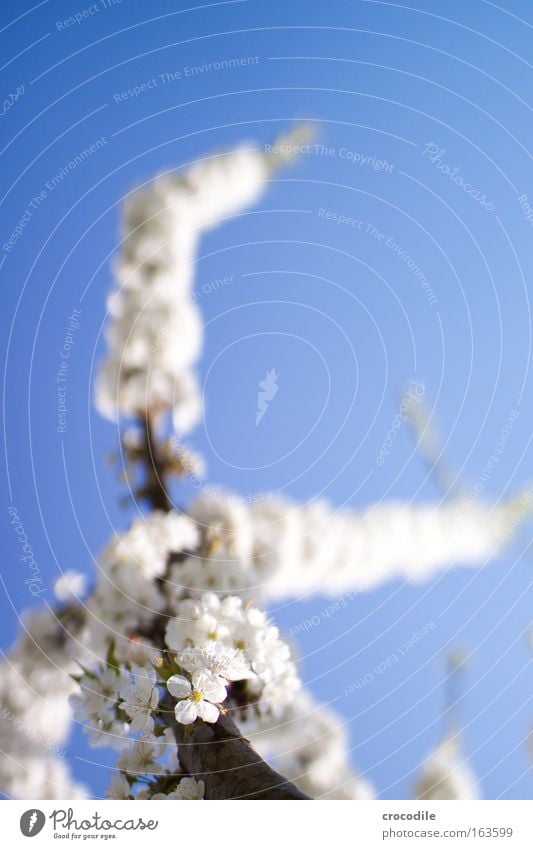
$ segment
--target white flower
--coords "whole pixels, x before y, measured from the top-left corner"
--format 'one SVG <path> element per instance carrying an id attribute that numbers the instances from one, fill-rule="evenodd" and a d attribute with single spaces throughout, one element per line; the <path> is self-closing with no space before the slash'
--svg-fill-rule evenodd
<path id="1" fill-rule="evenodd" d="M 191 431 L 201 418 L 202 412 L 202 398 L 200 388 L 195 374 L 191 371 L 185 370 L 173 383 L 172 401 L 173 403 L 173 423 L 175 431 L 179 434 L 184 434 Z M 198 477 L 203 477 L 200 473 Z"/>
<path id="2" fill-rule="evenodd" d="M 240 148 L 194 164 L 184 175 L 164 175 L 157 178 L 148 186 L 132 194 L 124 204 L 122 252 L 115 269 L 118 284 L 108 304 L 109 320 L 105 331 L 109 352 L 98 376 L 95 390 L 97 407 L 103 415 L 115 419 L 118 413 L 136 415 L 149 408 L 158 412 L 174 410 L 174 425 L 182 434 L 196 424 L 201 413 L 201 395 L 193 371 L 202 345 L 202 328 L 198 308 L 189 298 L 195 255 L 200 235 L 225 217 L 240 212 L 256 200 L 266 185 L 268 170 L 267 157 L 257 150 Z"/>
<path id="3" fill-rule="evenodd" d="M 58 579 L 54 585 L 54 593 L 57 599 L 61 602 L 66 602 L 75 600 L 80 596 L 84 594 L 86 587 L 86 576 L 79 572 L 72 570 L 68 570 Z"/>
<path id="4" fill-rule="evenodd" d="M 151 795 L 146 791 L 141 791 L 136 798 L 138 799 L 163 800 L 173 800 L 177 798 L 176 793 L 172 792 L 168 794 L 158 793 Z"/>
<path id="5" fill-rule="evenodd" d="M 96 747 L 107 746 L 122 748 L 125 743 L 124 738 L 130 730 L 129 724 L 117 719 L 116 711 L 119 701 L 119 693 L 121 688 L 127 680 L 126 672 L 106 666 L 97 668 L 93 671 L 86 673 L 79 681 L 80 692 L 73 694 L 70 698 L 70 702 L 75 718 L 84 723 L 91 745 Z"/>
<path id="6" fill-rule="evenodd" d="M 135 666 L 146 666 L 155 665 L 161 656 L 161 650 L 157 648 L 146 638 L 141 638 L 135 635 L 132 637 L 128 637 L 117 642 L 115 646 L 115 657 L 120 664 Z"/>
<path id="7" fill-rule="evenodd" d="M 150 795 L 149 791 L 145 790 L 140 791 L 135 799 L 166 800 L 199 800 L 203 799 L 205 790 L 205 785 L 203 781 L 197 781 L 192 777 L 183 777 L 175 790 L 167 794 L 163 793 L 158 793 Z"/>
<path id="8" fill-rule="evenodd" d="M 86 728 L 90 745 L 95 748 L 107 746 L 120 750 L 124 749 L 129 742 L 128 737 L 130 729 L 130 724 L 113 718 L 110 713 L 107 717 L 104 715 L 98 719 L 90 718 L 86 724 Z"/>
<path id="9" fill-rule="evenodd" d="M 203 535 L 214 538 L 219 537 L 227 549 L 229 558 L 244 560 L 250 556 L 252 544 L 252 531 L 249 513 L 247 506 L 232 495 L 220 489 L 215 489 L 210 487 L 208 492 L 203 494 L 190 505 L 189 515 L 194 519 Z"/>
<path id="10" fill-rule="evenodd" d="M 254 573 L 249 564 L 225 556 L 222 546 L 214 554 L 208 557 L 192 556 L 172 564 L 170 571 L 169 580 L 166 585 L 167 593 L 171 602 L 185 593 L 189 595 L 196 595 L 200 592 L 215 589 L 220 593 L 241 594 L 248 596 L 252 587 L 257 584 Z"/>
<path id="11" fill-rule="evenodd" d="M 223 612 L 220 600 L 213 594 L 205 593 L 197 603 L 189 598 L 178 604 L 178 615 L 169 621 L 166 628 L 166 645 L 175 652 L 184 649 L 188 644 L 201 645 L 210 639 L 215 640 L 228 638 L 230 629 Z"/>
<path id="12" fill-rule="evenodd" d="M 198 781 L 192 777 L 184 777 L 181 780 L 176 790 L 173 795 L 173 798 L 185 800 L 198 800 L 203 799 L 205 790 L 205 785 L 203 781 Z"/>
<path id="13" fill-rule="evenodd" d="M 447 737 L 424 762 L 415 790 L 416 798 L 428 800 L 474 800 L 478 798 L 477 781 L 467 762 L 461 758 L 457 739 L 453 737 Z"/>
<path id="14" fill-rule="evenodd" d="M 226 647 L 220 641 L 208 641 L 200 649 L 188 648 L 177 655 L 178 664 L 188 672 L 203 671 L 209 672 L 223 683 L 227 682 L 253 678 L 254 674 L 243 653 L 239 650 Z"/>
<path id="15" fill-rule="evenodd" d="M 216 722 L 219 716 L 219 708 L 215 705 L 224 701 L 227 695 L 226 687 L 211 675 L 201 671 L 197 671 L 192 674 L 192 683 L 184 677 L 179 675 L 172 675 L 167 682 L 167 687 L 170 694 L 181 701 L 176 704 L 175 711 L 176 720 L 182 724 L 190 724 L 198 718 L 211 723 Z"/>
<path id="16" fill-rule="evenodd" d="M 132 747 L 121 754 L 117 762 L 117 767 L 121 770 L 129 775 L 160 774 L 164 771 L 164 767 L 155 761 L 163 754 L 159 739 L 148 733 L 142 735 L 141 738 L 133 743 Z"/>
<path id="17" fill-rule="evenodd" d="M 339 595 L 353 591 L 367 591 L 390 580 L 401 579 L 411 582 L 427 580 L 453 563 L 477 565 L 492 557 L 513 532 L 512 503 L 501 503 L 496 507 L 464 498 L 451 499 L 443 504 L 380 503 L 365 510 L 334 510 L 323 502 L 313 502 L 301 508 L 278 499 L 251 507 L 253 530 L 253 562 L 258 575 L 262 578 L 266 598 L 276 601 L 288 598 L 300 598 L 309 593 L 317 592 L 328 595 Z"/>
<path id="18" fill-rule="evenodd" d="M 132 720 L 131 731 L 135 732 L 153 728 L 153 720 L 150 715 L 157 706 L 159 701 L 159 692 L 156 685 L 156 673 L 152 667 L 134 667 L 131 672 L 127 683 L 121 687 L 120 694 L 124 700 L 120 706 Z"/>
<path id="19" fill-rule="evenodd" d="M 181 554 L 195 549 L 199 542 L 198 530 L 192 520 L 173 511 L 166 513 L 156 510 L 147 515 L 135 520 L 127 532 L 116 537 L 103 553 L 100 562 L 103 570 L 112 577 L 114 583 L 130 596 L 136 598 L 130 587 L 132 581 L 143 579 L 144 583 L 155 577 L 163 576 L 170 554 Z"/>
<path id="20" fill-rule="evenodd" d="M 112 778 L 108 786 L 106 794 L 106 799 L 119 800 L 127 800 L 131 794 L 130 784 L 122 773 L 118 772 Z"/>
<path id="21" fill-rule="evenodd" d="M 112 667 L 105 666 L 83 676 L 79 682 L 82 694 L 76 694 L 71 697 L 71 703 L 74 709 L 76 717 L 82 721 L 91 716 L 98 718 L 102 715 L 114 714 L 121 688 L 126 682 L 126 674 Z"/>
<path id="22" fill-rule="evenodd" d="M 196 601 L 187 599 L 179 603 L 176 608 L 177 616 L 167 622 L 166 645 L 178 654 L 184 669 L 190 672 L 201 670 L 213 678 L 215 684 L 225 684 L 229 681 L 246 679 L 246 694 L 261 713 L 278 713 L 293 697 L 300 684 L 295 665 L 291 659 L 289 647 L 280 637 L 278 629 L 271 625 L 265 613 L 256 608 L 243 608 L 242 599 L 235 596 L 219 597 L 212 593 L 205 593 Z"/>
<path id="23" fill-rule="evenodd" d="M 197 227 L 202 229 L 214 226 L 220 218 L 235 214 L 255 202 L 263 189 L 268 172 L 266 158 L 258 151 L 243 146 L 232 151 L 208 158 L 193 165 L 188 171 L 186 177 L 189 193 L 188 202 L 190 211 L 196 222 Z"/>

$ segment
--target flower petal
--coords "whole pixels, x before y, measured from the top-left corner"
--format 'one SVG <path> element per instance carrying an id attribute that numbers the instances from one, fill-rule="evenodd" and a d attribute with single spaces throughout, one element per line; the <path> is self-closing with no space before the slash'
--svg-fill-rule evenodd
<path id="1" fill-rule="evenodd" d="M 189 699 L 185 699 L 178 702 L 175 707 L 175 716 L 177 721 L 182 724 L 190 724 L 196 720 L 199 712 L 197 707 L 202 703 L 198 702 L 194 702 Z"/>
<path id="2" fill-rule="evenodd" d="M 204 665 L 200 652 L 196 649 L 188 648 L 178 654 L 177 659 L 181 667 L 190 673 L 202 668 Z"/>
<path id="3" fill-rule="evenodd" d="M 191 695 L 192 689 L 191 684 L 185 677 L 178 675 L 172 675 L 167 682 L 167 688 L 170 694 L 176 698 L 186 698 Z"/>
<path id="4" fill-rule="evenodd" d="M 145 711 L 136 710 L 135 712 L 130 714 L 132 718 L 130 729 L 130 733 L 136 733 L 142 731 L 148 727 L 151 719 L 148 713 Z"/>
<path id="5" fill-rule="evenodd" d="M 210 702 L 206 701 L 202 701 L 197 703 L 197 708 L 198 716 L 202 719 L 207 722 L 212 723 L 216 722 L 219 716 L 219 710 L 215 705 Z"/>
<path id="6" fill-rule="evenodd" d="M 218 676 L 206 671 L 201 671 L 193 674 L 193 683 L 194 689 L 199 690 L 205 698 L 209 701 L 218 703 L 224 701 L 227 695 L 227 692 L 222 679 Z"/>
<path id="7" fill-rule="evenodd" d="M 226 665 L 225 665 L 222 671 L 224 677 L 231 681 L 237 681 L 256 677 L 254 673 L 246 664 L 246 662 L 241 662 L 237 660 Z"/>

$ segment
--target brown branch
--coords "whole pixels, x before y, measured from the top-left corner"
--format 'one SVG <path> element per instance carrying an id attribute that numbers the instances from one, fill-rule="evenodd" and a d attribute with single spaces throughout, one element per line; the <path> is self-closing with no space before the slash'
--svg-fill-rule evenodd
<path id="1" fill-rule="evenodd" d="M 153 423 L 153 417 L 148 410 L 143 420 L 144 444 L 144 454 L 146 469 L 146 481 L 141 493 L 148 501 L 153 508 L 167 512 L 173 507 L 165 485 L 166 475 L 165 463 L 160 456 Z"/>
<path id="2" fill-rule="evenodd" d="M 176 722 L 172 725 L 179 744 L 179 757 L 182 765 L 190 775 L 205 782 L 205 799 L 285 799 L 304 800 L 309 798 L 292 783 L 274 770 L 263 760 L 246 739 L 241 736 L 233 720 L 227 715 L 221 715 L 216 723 L 212 724 L 198 722 L 193 726 L 183 726 Z"/>

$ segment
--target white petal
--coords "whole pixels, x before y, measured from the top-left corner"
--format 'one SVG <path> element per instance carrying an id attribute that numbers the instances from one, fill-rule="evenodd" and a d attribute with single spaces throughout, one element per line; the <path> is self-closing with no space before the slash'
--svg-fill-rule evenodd
<path id="1" fill-rule="evenodd" d="M 140 711 L 136 711 L 132 716 L 132 721 L 130 727 L 131 733 L 136 733 L 143 730 L 147 725 L 149 717 L 145 712 Z"/>
<path id="2" fill-rule="evenodd" d="M 200 691 L 206 699 L 212 702 L 223 702 L 227 695 L 226 688 L 221 678 L 206 671 L 193 673 L 193 685 L 195 689 Z"/>
<path id="3" fill-rule="evenodd" d="M 202 701 L 197 703 L 197 708 L 198 716 L 205 721 L 212 723 L 216 722 L 219 716 L 219 709 L 213 704 L 207 701 Z"/>
<path id="4" fill-rule="evenodd" d="M 167 682 L 167 689 L 171 695 L 177 698 L 185 698 L 191 695 L 192 689 L 190 682 L 185 677 L 178 675 L 172 675 Z"/>
<path id="5" fill-rule="evenodd" d="M 176 720 L 182 724 L 190 724 L 195 721 L 198 716 L 198 706 L 202 703 L 198 702 L 194 702 L 188 698 L 177 703 L 175 707 L 175 714 Z"/>
<path id="6" fill-rule="evenodd" d="M 249 679 L 255 677 L 254 672 L 247 666 L 245 662 L 241 662 L 237 660 L 236 662 L 225 665 L 222 671 L 224 676 L 231 681 L 235 681 Z"/>
<path id="7" fill-rule="evenodd" d="M 178 654 L 177 659 L 181 667 L 190 673 L 202 668 L 204 665 L 200 654 L 197 649 L 191 649 L 189 648 Z"/>

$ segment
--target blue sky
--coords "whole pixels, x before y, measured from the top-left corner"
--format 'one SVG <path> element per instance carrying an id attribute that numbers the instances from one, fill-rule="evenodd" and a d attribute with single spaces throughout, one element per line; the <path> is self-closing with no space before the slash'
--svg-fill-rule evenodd
<path id="1" fill-rule="evenodd" d="M 118 506 L 122 491 L 103 455 L 117 444 L 117 430 L 90 409 L 92 377 L 103 348 L 101 330 L 123 195 L 154 174 L 248 139 L 265 145 L 302 119 L 314 126 L 315 141 L 295 165 L 276 174 L 260 205 L 207 235 L 200 248 L 195 286 L 207 330 L 201 370 L 207 413 L 192 442 L 207 458 L 210 479 L 244 495 L 276 489 L 300 501 L 324 495 L 336 506 L 360 507 L 382 499 L 437 500 L 442 496 L 405 426 L 381 468 L 375 460 L 410 380 L 424 382 L 426 403 L 442 434 L 447 462 L 464 488 L 477 483 L 511 412 L 518 411 L 500 463 L 483 485 L 487 500 L 509 497 L 531 482 L 530 294 L 533 259 L 528 204 L 533 205 L 529 45 L 533 20 L 528 2 L 434 3 L 344 2 L 273 4 L 258 0 L 189 6 L 174 2 L 8 2 L 2 3 L 2 223 L 0 261 L 3 281 L 2 340 L 5 420 L 4 531 L 2 645 L 11 643 L 19 612 L 30 603 L 6 509 L 15 504 L 49 588 L 66 567 L 88 571 L 113 527 L 126 527 L 132 513 Z M 407 797 L 417 765 L 440 736 L 445 695 L 446 652 L 455 647 L 468 653 L 458 709 L 464 744 L 487 797 L 529 798 L 533 789 L 523 739 L 531 724 L 528 630 L 531 605 L 530 526 L 492 566 L 482 570 L 457 569 L 422 587 L 395 583 L 354 599 L 333 617 L 322 616 L 327 599 L 284 605 L 272 614 L 287 631 L 308 617 L 319 616 L 322 624 L 294 637 L 305 680 L 319 699 L 332 703 L 347 721 L 355 762 L 387 798 Z M 56 379 L 68 319 L 74 309 L 81 310 L 68 370 L 66 433 L 58 434 Z M 89 750 L 78 732 L 68 749 L 77 774 L 101 794 L 105 786 L 105 752 Z M 430 622 L 436 625 L 388 672 L 346 697 L 344 688 L 394 654 L 412 634 Z M 258 384 L 269 369 L 277 369 L 279 390 L 259 428 L 255 424 Z M 72 171 L 67 163 L 93 144 L 96 150 Z M 216 70 L 215 62 L 242 59 L 240 66 Z"/>

